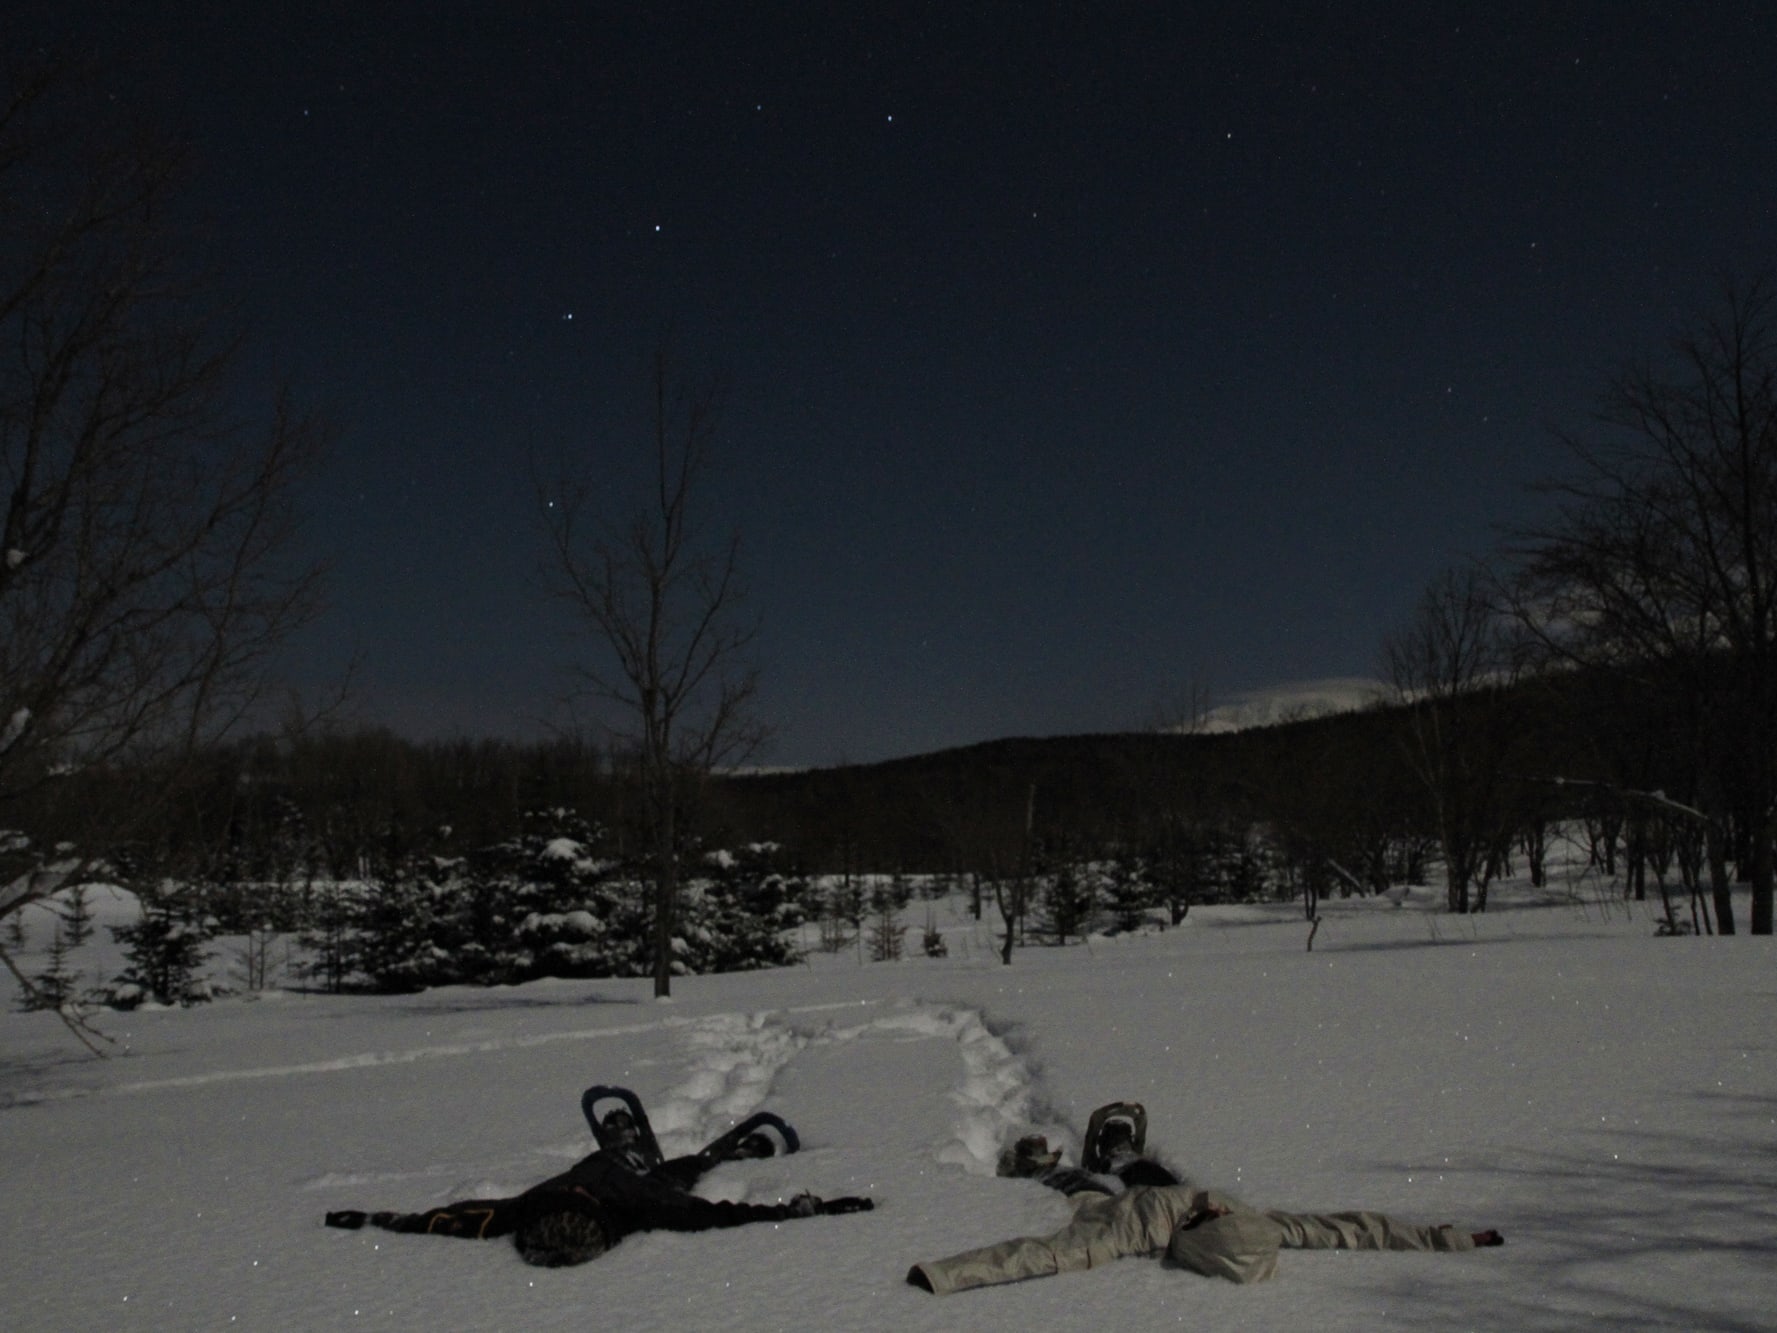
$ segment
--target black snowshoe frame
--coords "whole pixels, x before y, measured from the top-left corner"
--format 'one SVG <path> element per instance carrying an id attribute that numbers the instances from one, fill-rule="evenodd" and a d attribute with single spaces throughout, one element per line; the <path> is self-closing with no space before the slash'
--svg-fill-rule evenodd
<path id="1" fill-rule="evenodd" d="M 1101 1148 L 1101 1142 L 1106 1124 L 1116 1121 L 1128 1122 L 1131 1130 L 1131 1150 L 1138 1157 L 1146 1152 L 1147 1113 L 1144 1106 L 1137 1102 L 1118 1101 L 1099 1107 L 1090 1117 L 1082 1152 L 1082 1164 L 1088 1172 L 1102 1173 L 1111 1170 L 1111 1162 Z"/>
<path id="2" fill-rule="evenodd" d="M 763 1134 L 768 1130 L 775 1131 L 781 1147 L 774 1146 L 774 1155 L 784 1155 L 798 1151 L 800 1147 L 799 1137 L 792 1126 L 775 1113 L 760 1110 L 710 1142 L 697 1154 L 713 1161 L 733 1160 L 743 1141 L 756 1134 Z"/>
<path id="3" fill-rule="evenodd" d="M 582 1110 L 600 1150 L 613 1152 L 627 1149 L 638 1154 L 649 1169 L 657 1167 L 665 1160 L 643 1105 L 635 1093 L 626 1088 L 610 1085 L 595 1085 L 585 1090 L 581 1099 Z M 608 1134 L 600 1116 L 600 1103 L 615 1101 L 628 1113 L 638 1134 L 637 1143 L 620 1148 L 608 1141 Z"/>
<path id="4" fill-rule="evenodd" d="M 639 1155 L 649 1170 L 659 1167 L 665 1159 L 640 1097 L 629 1089 L 614 1085 L 593 1085 L 582 1094 L 581 1103 L 584 1116 L 601 1151 L 633 1151 Z M 751 1115 L 706 1145 L 694 1155 L 712 1164 L 735 1159 L 743 1141 L 752 1135 L 774 1131 L 781 1144 L 777 1156 L 797 1152 L 800 1147 L 799 1137 L 791 1125 L 776 1113 L 761 1111 Z M 608 1136 L 601 1117 L 601 1106 L 614 1101 L 630 1116 L 638 1134 L 637 1143 L 620 1148 L 607 1141 Z"/>

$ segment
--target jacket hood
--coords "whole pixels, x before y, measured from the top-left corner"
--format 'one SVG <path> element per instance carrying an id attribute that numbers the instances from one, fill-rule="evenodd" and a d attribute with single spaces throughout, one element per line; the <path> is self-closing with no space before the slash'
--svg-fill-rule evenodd
<path id="1" fill-rule="evenodd" d="M 1251 1212 L 1234 1212 L 1175 1229 L 1167 1252 L 1174 1261 L 1195 1272 L 1244 1284 L 1272 1279 L 1275 1274 L 1283 1231 L 1279 1224 L 1262 1214 Z"/>

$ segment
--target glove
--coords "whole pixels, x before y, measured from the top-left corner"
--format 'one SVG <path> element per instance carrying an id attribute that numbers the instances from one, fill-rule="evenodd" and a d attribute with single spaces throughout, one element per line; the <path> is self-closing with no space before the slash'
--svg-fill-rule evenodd
<path id="1" fill-rule="evenodd" d="M 365 1212 L 357 1210 L 341 1210 L 325 1213 L 325 1225 L 329 1227 L 354 1230 L 362 1228 L 368 1218 Z"/>
<path id="2" fill-rule="evenodd" d="M 874 1200 L 867 1197 L 851 1196 L 843 1196 L 819 1202 L 819 1211 L 824 1215 L 838 1215 L 874 1210 Z"/>

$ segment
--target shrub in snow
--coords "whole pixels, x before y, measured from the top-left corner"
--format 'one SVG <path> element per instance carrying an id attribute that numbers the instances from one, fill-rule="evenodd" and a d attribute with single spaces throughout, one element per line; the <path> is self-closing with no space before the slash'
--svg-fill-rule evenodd
<path id="1" fill-rule="evenodd" d="M 948 945 L 938 928 L 934 912 L 928 907 L 925 924 L 921 939 L 921 947 L 924 954 L 931 958 L 945 958 L 948 954 Z"/>

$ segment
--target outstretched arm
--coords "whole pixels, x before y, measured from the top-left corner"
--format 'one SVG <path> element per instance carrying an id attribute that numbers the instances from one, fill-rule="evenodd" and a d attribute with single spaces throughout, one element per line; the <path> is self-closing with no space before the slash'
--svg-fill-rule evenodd
<path id="1" fill-rule="evenodd" d="M 1296 1214 L 1274 1211 L 1267 1214 L 1283 1227 L 1283 1247 L 1453 1251 L 1503 1244 L 1503 1237 L 1496 1230 L 1468 1233 L 1449 1225 L 1428 1227 L 1411 1224 L 1383 1214 L 1371 1212 L 1346 1212 L 1327 1214 Z"/>
<path id="2" fill-rule="evenodd" d="M 434 1234 L 473 1239 L 495 1238 L 513 1232 L 518 1222 L 517 1199 L 463 1200 L 416 1214 L 382 1211 L 371 1213 L 355 1210 L 343 1210 L 326 1213 L 325 1224 L 331 1227 L 356 1230 L 368 1223 L 379 1228 L 396 1232 Z"/>
<path id="3" fill-rule="evenodd" d="M 850 1196 L 824 1200 L 810 1194 L 799 1195 L 787 1203 L 761 1205 L 724 1201 L 712 1201 L 688 1194 L 669 1196 L 664 1193 L 647 1199 L 625 1200 L 613 1206 L 635 1230 L 658 1229 L 680 1231 L 696 1231 L 739 1226 L 757 1222 L 779 1222 L 797 1218 L 872 1210 L 875 1204 L 870 1199 Z"/>

